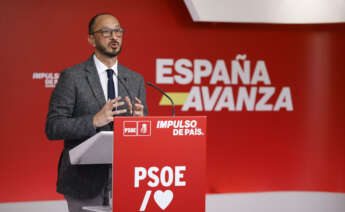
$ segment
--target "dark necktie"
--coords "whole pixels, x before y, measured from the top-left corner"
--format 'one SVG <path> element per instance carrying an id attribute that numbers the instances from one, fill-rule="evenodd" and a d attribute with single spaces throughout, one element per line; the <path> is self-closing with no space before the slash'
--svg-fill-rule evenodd
<path id="1" fill-rule="evenodd" d="M 112 69 L 108 69 L 106 70 L 107 72 L 108 80 L 107 87 L 108 95 L 108 99 L 115 99 L 115 88 L 113 78 L 114 71 Z"/>
<path id="2" fill-rule="evenodd" d="M 109 172 L 107 177 L 106 188 L 104 189 L 104 193 L 105 192 L 103 201 L 104 205 L 110 206 L 109 205 L 111 204 L 109 204 L 112 198 L 111 192 L 112 194 L 112 188 L 111 184 L 112 180 L 112 168 L 110 165 L 109 170 Z M 108 82 L 107 83 L 108 99 L 114 99 L 115 97 L 115 88 L 113 78 L 114 71 L 111 69 L 107 69 Z M 111 122 L 110 125 L 113 130 L 113 122 Z M 113 110 L 115 110 L 114 108 Z"/>

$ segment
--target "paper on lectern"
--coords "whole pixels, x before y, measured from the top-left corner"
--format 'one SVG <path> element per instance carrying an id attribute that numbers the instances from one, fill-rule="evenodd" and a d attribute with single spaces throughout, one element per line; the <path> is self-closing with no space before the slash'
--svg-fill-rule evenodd
<path id="1" fill-rule="evenodd" d="M 69 151 L 70 158 L 71 164 L 75 165 L 90 164 L 112 164 L 113 152 L 113 131 L 101 131 L 74 148 Z"/>

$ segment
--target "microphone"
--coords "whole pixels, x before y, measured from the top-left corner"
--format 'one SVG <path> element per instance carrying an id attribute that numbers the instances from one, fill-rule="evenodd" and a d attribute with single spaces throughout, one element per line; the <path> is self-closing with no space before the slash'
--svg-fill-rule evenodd
<path id="1" fill-rule="evenodd" d="M 123 78 L 120 78 L 114 71 L 114 73 L 118 80 L 124 87 L 126 91 L 127 92 L 130 99 L 130 101 L 132 105 L 132 110 L 129 112 L 131 112 L 131 116 L 134 116 L 134 105 L 132 101 L 132 99 L 133 99 L 131 94 L 126 84 L 122 79 Z M 125 78 L 126 83 L 127 82 L 127 78 Z"/>
<path id="2" fill-rule="evenodd" d="M 168 98 L 172 105 L 172 116 L 175 116 L 175 105 L 173 101 L 170 97 L 171 96 L 169 96 L 162 90 L 160 88 L 149 82 L 146 82 L 146 84 L 156 89 L 161 93 Z"/>

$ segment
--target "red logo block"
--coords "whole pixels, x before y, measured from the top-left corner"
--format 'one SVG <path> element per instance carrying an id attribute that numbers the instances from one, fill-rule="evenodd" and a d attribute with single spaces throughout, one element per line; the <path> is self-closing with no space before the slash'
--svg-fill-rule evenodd
<path id="1" fill-rule="evenodd" d="M 138 121 L 138 135 L 141 136 L 150 136 L 151 134 L 151 122 L 149 121 Z"/>
<path id="2" fill-rule="evenodd" d="M 151 121 L 124 121 L 123 124 L 123 136 L 151 136 Z"/>
<path id="3" fill-rule="evenodd" d="M 124 124 L 123 131 L 123 136 L 137 136 L 138 129 L 137 125 L 137 121 L 124 121 L 123 124 Z"/>

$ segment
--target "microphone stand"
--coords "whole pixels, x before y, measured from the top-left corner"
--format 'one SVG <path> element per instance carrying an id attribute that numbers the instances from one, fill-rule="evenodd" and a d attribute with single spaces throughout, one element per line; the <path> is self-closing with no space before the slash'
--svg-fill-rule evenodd
<path id="1" fill-rule="evenodd" d="M 156 89 L 161 93 L 168 98 L 172 105 L 172 116 L 175 116 L 175 105 L 173 101 L 170 97 L 171 96 L 169 96 L 162 90 L 155 85 L 149 82 L 146 82 L 146 84 Z"/>

